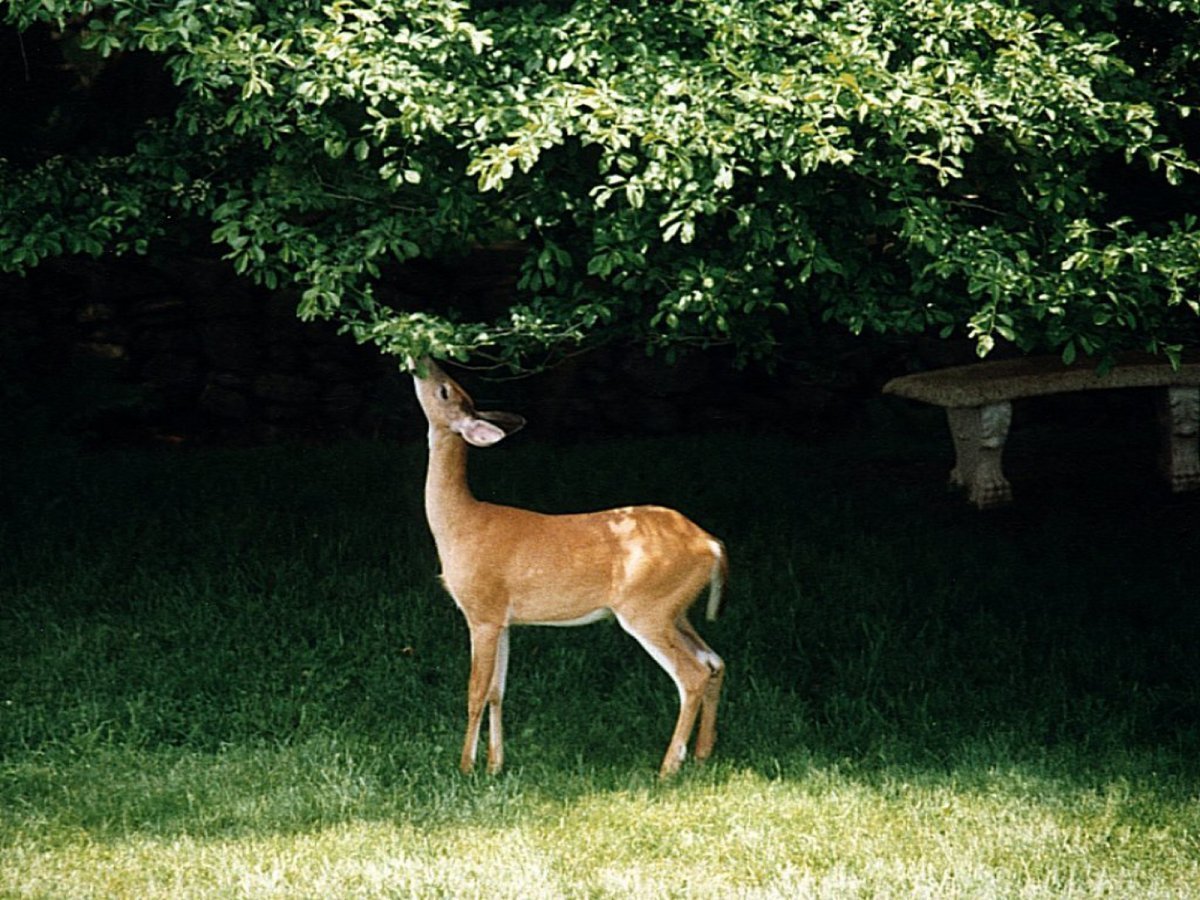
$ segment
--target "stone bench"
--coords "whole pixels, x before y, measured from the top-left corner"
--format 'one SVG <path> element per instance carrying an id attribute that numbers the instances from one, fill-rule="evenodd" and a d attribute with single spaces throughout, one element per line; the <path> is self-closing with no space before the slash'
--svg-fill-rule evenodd
<path id="1" fill-rule="evenodd" d="M 1200 454 L 1197 447 L 1200 428 L 1200 362 L 1184 362 L 1177 371 L 1159 357 L 1144 354 L 1120 356 L 1115 366 L 1103 376 L 1089 365 L 1066 366 L 1056 357 L 1031 357 L 978 363 L 903 376 L 890 380 L 883 388 L 884 393 L 945 407 L 956 453 L 956 463 L 949 476 L 952 484 L 966 488 L 969 501 L 981 509 L 999 506 L 1012 501 L 1012 489 L 1002 470 L 1002 454 L 1012 415 L 1012 401 L 1022 398 L 1080 391 L 1128 388 L 1160 388 L 1159 414 L 1162 436 L 1161 467 L 1173 490 L 1179 492 L 1200 488 Z"/>

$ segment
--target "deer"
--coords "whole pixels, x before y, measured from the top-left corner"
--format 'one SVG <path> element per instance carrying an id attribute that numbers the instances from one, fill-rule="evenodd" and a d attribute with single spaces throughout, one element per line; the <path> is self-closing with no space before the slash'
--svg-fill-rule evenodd
<path id="1" fill-rule="evenodd" d="M 477 500 L 466 479 L 468 447 L 489 448 L 525 425 L 525 418 L 514 413 L 477 411 L 470 396 L 431 359 L 425 358 L 412 364 L 416 396 L 428 423 L 428 463 L 424 492 L 425 512 L 441 566 L 441 581 L 466 620 L 470 639 L 467 724 L 459 768 L 466 775 L 474 770 L 485 707 L 488 711 L 487 772 L 497 774 L 504 764 L 502 709 L 508 664 L 510 627 L 520 625 L 580 626 L 613 617 L 669 675 L 679 691 L 680 711 L 658 774 L 665 779 L 678 771 L 686 758 L 688 743 L 699 715 L 694 755 L 701 762 L 709 757 L 715 744 L 717 709 L 725 671 L 723 660 L 708 646 L 688 620 L 688 610 L 707 586 L 706 619 L 716 620 L 729 574 L 725 545 L 677 511 L 659 506 L 639 505 L 578 514 L 549 514 Z"/>

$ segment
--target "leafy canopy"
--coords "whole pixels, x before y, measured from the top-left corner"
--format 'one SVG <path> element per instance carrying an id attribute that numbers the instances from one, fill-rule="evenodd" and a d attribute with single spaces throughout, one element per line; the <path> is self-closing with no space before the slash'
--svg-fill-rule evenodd
<path id="1" fill-rule="evenodd" d="M 201 224 L 240 272 L 267 286 L 296 287 L 301 317 L 334 317 L 357 337 L 403 357 L 488 355 L 503 359 L 620 336 L 663 348 L 727 341 L 744 354 L 768 354 L 799 325 L 822 317 L 858 331 L 966 333 L 984 355 L 1000 340 L 1074 356 L 1141 346 L 1175 355 L 1195 330 L 1200 242 L 1196 219 L 1197 168 L 1185 152 L 1187 101 L 1197 99 L 1198 0 L 1080 3 L 931 0 L 705 0 L 553 3 L 355 0 L 10 0 L 1 15 L 18 29 L 53 28 L 74 50 L 104 62 L 136 50 L 156 55 L 178 89 L 174 112 L 147 122 L 119 154 L 89 148 L 0 162 L 0 268 L 22 272 L 50 255 L 150 251 L 156 241 Z M 447 258 L 496 241 L 519 241 L 526 249 L 516 305 L 499 311 L 451 309 L 437 296 L 408 305 L 382 301 L 379 286 L 407 259 Z M 1132 179 L 1149 202 L 1124 210 L 1112 190 Z"/>

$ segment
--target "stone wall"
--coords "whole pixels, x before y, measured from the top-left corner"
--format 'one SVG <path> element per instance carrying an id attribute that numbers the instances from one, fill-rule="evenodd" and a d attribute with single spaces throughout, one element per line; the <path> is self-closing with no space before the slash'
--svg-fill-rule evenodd
<path id="1" fill-rule="evenodd" d="M 25 278 L 0 280 L 0 374 L 11 384 L 24 385 L 26 406 L 50 409 L 68 427 L 104 440 L 229 441 L 261 442 L 285 438 L 329 439 L 348 435 L 417 437 L 424 432 L 407 378 L 400 375 L 393 360 L 338 333 L 331 323 L 298 321 L 294 294 L 256 289 L 219 260 L 190 258 L 169 260 L 55 261 Z M 669 433 L 727 428 L 812 432 L 846 419 L 857 398 L 873 394 L 881 380 L 877 362 L 859 343 L 836 349 L 820 363 L 784 358 L 774 374 L 755 369 L 735 372 L 722 352 L 689 355 L 671 367 L 635 348 L 605 348 L 573 359 L 552 372 L 515 382 L 491 382 L 465 375 L 480 404 L 521 410 L 548 437 L 593 434 Z M 451 267 L 413 266 L 395 283 L 398 301 L 429 295 L 468 308 L 503 308 L 516 277 L 516 254 L 500 247 Z"/>
<path id="2" fill-rule="evenodd" d="M 327 323 L 303 323 L 295 316 L 295 297 L 259 290 L 238 278 L 220 261 L 187 258 L 163 265 L 128 259 L 109 264 L 73 261 L 48 264 L 23 281 L 8 284 L 7 326 L 25 338 L 25 374 L 45 392 L 45 385 L 73 378 L 110 381 L 127 389 L 115 401 L 97 403 L 91 426 L 105 432 L 127 431 L 130 435 L 187 436 L 203 434 L 263 441 L 286 435 L 378 431 L 384 424 L 376 412 L 389 367 L 379 354 L 355 345 Z M 11 360 L 4 368 L 13 377 Z"/>

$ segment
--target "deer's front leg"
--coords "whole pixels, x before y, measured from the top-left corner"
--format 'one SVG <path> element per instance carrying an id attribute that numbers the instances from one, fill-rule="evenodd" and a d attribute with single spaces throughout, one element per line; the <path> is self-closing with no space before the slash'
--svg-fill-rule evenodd
<path id="1" fill-rule="evenodd" d="M 471 656 L 471 668 L 468 689 L 468 718 L 460 765 L 463 774 L 473 771 L 484 708 L 488 701 L 496 671 L 497 658 L 500 642 L 505 629 L 499 626 L 470 624 Z M 492 747 L 489 747 L 489 758 L 494 760 Z M 493 720 L 498 722 L 498 712 Z"/>
<path id="2" fill-rule="evenodd" d="M 488 692 L 489 716 L 488 773 L 495 774 L 501 770 L 503 763 L 503 746 L 502 705 L 505 688 L 509 649 L 509 633 L 507 628 L 502 628 L 498 637 L 492 677 Z"/>

